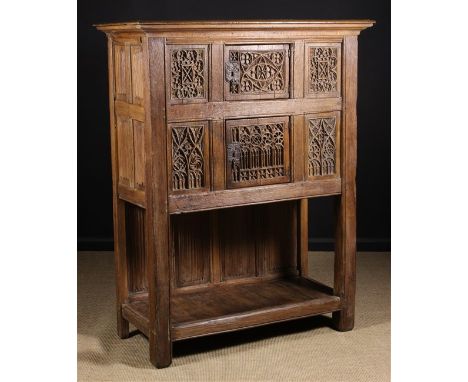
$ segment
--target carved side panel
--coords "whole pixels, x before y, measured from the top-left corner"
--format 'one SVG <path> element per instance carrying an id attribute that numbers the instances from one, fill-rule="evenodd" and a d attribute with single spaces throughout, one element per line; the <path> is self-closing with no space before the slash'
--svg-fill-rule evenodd
<path id="1" fill-rule="evenodd" d="M 174 286 L 178 288 L 188 286 L 202 284 L 210 282 L 210 224 L 209 213 L 197 213 L 181 215 L 172 217 L 173 248 L 174 274 L 175 275 Z"/>
<path id="2" fill-rule="evenodd" d="M 306 115 L 307 140 L 308 150 L 306 169 L 307 168 L 309 178 L 328 176 L 339 176 L 339 136 L 340 116 L 340 112 Z"/>
<path id="3" fill-rule="evenodd" d="M 169 142 L 171 142 L 171 166 L 170 170 L 171 176 L 171 187 L 172 191 L 180 191 L 203 190 L 209 187 L 209 178 L 208 122 L 202 121 L 200 122 L 193 122 L 170 124 L 168 129 L 170 134 Z"/>
<path id="4" fill-rule="evenodd" d="M 129 49 L 130 49 L 128 44 L 123 44 L 114 43 L 114 99 L 123 101 L 130 102 L 131 98 L 131 93 L 130 58 Z"/>
<path id="5" fill-rule="evenodd" d="M 226 120 L 226 164 L 227 184 L 228 188 L 234 188 L 287 182 L 290 180 L 289 117 L 273 117 L 269 118 L 234 120 Z"/>
<path id="6" fill-rule="evenodd" d="M 134 189 L 145 191 L 145 161 L 144 138 L 144 123 L 137 120 L 133 120 L 133 132 L 134 154 L 135 161 L 134 166 Z"/>
<path id="7" fill-rule="evenodd" d="M 123 38 L 113 42 L 114 95 L 114 104 L 117 139 L 119 185 L 131 189 L 141 191 L 145 191 L 145 175 L 144 122 L 142 121 L 144 113 L 144 86 L 143 51 L 139 38 Z"/>
<path id="8" fill-rule="evenodd" d="M 166 70 L 167 96 L 170 103 L 181 103 L 206 102 L 208 98 L 208 72 L 209 62 L 207 45 L 168 45 L 166 52 Z"/>
<path id="9" fill-rule="evenodd" d="M 316 43 L 312 44 L 306 44 L 306 64 L 307 62 L 305 91 L 307 97 L 339 97 L 341 93 L 341 45 L 338 43 Z"/>
<path id="10" fill-rule="evenodd" d="M 234 46 L 226 46 L 224 58 L 225 62 L 225 100 L 260 99 L 289 98 L 289 71 L 290 49 L 289 45 L 256 45 Z"/>
<path id="11" fill-rule="evenodd" d="M 116 115 L 116 119 L 118 159 L 118 164 L 119 184 L 128 188 L 143 191 L 145 190 L 145 162 L 144 139 L 144 123 L 126 116 Z"/>
<path id="12" fill-rule="evenodd" d="M 119 117 L 116 118 L 118 159 L 118 164 L 119 184 L 123 185 L 130 188 L 134 188 L 134 153 L 133 130 L 132 119 Z"/>
<path id="13" fill-rule="evenodd" d="M 143 105 L 144 101 L 144 83 L 143 60 L 143 50 L 141 45 L 130 45 L 131 71 L 132 95 L 132 104 Z"/>

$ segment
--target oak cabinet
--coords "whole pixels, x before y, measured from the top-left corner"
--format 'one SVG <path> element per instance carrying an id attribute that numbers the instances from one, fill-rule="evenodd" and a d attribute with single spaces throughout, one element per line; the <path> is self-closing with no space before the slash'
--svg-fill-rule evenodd
<path id="1" fill-rule="evenodd" d="M 355 185 L 356 163 L 357 37 L 361 30 L 374 25 L 368 20 L 341 21 L 147 22 L 104 24 L 96 26 L 108 36 L 109 86 L 113 180 L 114 229 L 117 292 L 117 332 L 123 339 L 129 335 L 129 321 L 149 337 L 151 362 L 159 368 L 171 364 L 173 341 L 332 312 L 336 329 L 351 330 L 354 324 L 355 266 Z M 308 198 L 334 195 L 337 201 L 335 276 L 333 286 L 324 285 L 308 277 Z"/>

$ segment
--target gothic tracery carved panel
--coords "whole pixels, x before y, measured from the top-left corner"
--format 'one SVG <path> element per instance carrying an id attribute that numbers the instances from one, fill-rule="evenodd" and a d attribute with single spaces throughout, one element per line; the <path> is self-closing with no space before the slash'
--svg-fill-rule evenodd
<path id="1" fill-rule="evenodd" d="M 339 147 L 338 133 L 339 127 L 339 117 L 334 113 L 326 115 L 322 115 L 314 117 L 307 117 L 308 139 L 308 173 L 309 177 L 325 176 L 338 174 L 338 160 L 337 155 Z"/>
<path id="2" fill-rule="evenodd" d="M 208 86 L 208 66 L 207 47 L 195 45 L 189 46 L 180 46 L 174 45 L 169 48 L 169 68 L 170 78 L 168 79 L 169 85 L 169 92 L 171 101 L 180 102 L 187 100 L 192 101 L 207 100 Z"/>
<path id="3" fill-rule="evenodd" d="M 225 91 L 226 99 L 258 99 L 287 98 L 289 95 L 289 45 L 266 45 L 264 46 L 250 46 L 228 47 L 225 52 Z"/>
<path id="4" fill-rule="evenodd" d="M 172 125 L 170 131 L 171 131 L 172 153 L 172 188 L 174 191 L 183 190 L 192 190 L 205 188 L 208 183 L 208 175 L 205 169 L 208 164 L 209 158 L 207 158 L 206 142 L 207 124 L 204 122 L 192 122 L 192 123 Z"/>
<path id="5" fill-rule="evenodd" d="M 289 180 L 289 120 L 287 116 L 277 118 L 265 118 L 227 121 L 226 128 L 226 152 L 227 156 L 226 167 L 228 178 L 228 187 L 239 187 L 268 184 L 285 182 Z"/>
<path id="6" fill-rule="evenodd" d="M 322 45 L 309 45 L 308 49 L 306 50 L 308 67 L 307 70 L 307 82 L 306 91 L 308 95 L 317 97 L 324 96 L 339 96 L 340 92 L 341 56 L 340 58 L 341 53 L 339 44 Z"/>

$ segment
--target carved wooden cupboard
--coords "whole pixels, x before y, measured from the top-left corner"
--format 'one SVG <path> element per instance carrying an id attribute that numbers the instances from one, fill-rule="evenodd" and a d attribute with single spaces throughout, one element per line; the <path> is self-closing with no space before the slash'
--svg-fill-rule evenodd
<path id="1" fill-rule="evenodd" d="M 357 35 L 372 24 L 370 20 L 345 21 L 143 22 L 97 25 L 108 37 L 109 84 L 112 155 L 115 256 L 117 279 L 117 327 L 120 338 L 129 336 L 129 322 L 149 337 L 150 361 L 159 368 L 171 364 L 173 341 L 331 312 L 337 330 L 351 330 L 354 324 L 355 266 L 355 210 L 357 63 Z M 334 286 L 324 285 L 308 277 L 308 198 L 336 195 L 337 209 Z"/>

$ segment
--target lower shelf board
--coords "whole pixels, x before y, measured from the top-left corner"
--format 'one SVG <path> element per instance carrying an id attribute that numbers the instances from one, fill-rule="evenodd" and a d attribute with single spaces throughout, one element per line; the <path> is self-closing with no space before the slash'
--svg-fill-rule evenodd
<path id="1" fill-rule="evenodd" d="M 300 277 L 280 279 L 247 284 L 227 285 L 222 285 L 195 291 L 173 295 L 171 299 L 171 307 L 172 337 L 173 341 L 230 331 L 284 321 L 336 311 L 341 309 L 340 298 L 332 295 L 330 291 L 318 284 Z M 145 334 L 148 335 L 149 319 L 148 299 L 142 298 L 123 305 L 123 316 Z"/>

